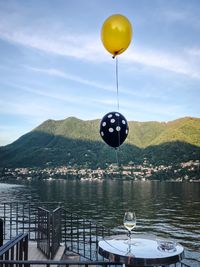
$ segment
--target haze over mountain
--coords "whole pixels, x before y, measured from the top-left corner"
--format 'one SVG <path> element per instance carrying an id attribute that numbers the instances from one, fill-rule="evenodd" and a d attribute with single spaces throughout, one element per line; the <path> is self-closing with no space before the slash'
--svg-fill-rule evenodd
<path id="1" fill-rule="evenodd" d="M 102 140 L 99 134 L 99 120 L 94 120 L 84 121 L 70 116 L 69 118 L 57 121 L 53 120 L 48 120 L 43 123 L 11 144 L 0 148 L 0 167 L 8 167 L 36 166 L 40 167 L 49 165 L 56 166 L 65 165 L 90 167 L 95 168 L 100 167 L 104 167 L 108 164 L 116 162 L 116 150 L 106 145 Z M 169 122 L 143 122 L 129 121 L 129 134 L 125 142 L 120 148 L 118 152 L 119 160 L 121 164 L 128 164 L 129 162 L 142 163 L 145 157 L 150 163 L 157 164 L 169 164 L 187 161 L 191 159 L 195 160 L 200 158 L 200 118 L 185 117 Z"/>

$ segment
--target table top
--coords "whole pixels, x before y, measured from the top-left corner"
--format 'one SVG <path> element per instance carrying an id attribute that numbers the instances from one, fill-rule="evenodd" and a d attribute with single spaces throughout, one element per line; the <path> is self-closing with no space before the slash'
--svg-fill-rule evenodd
<path id="1" fill-rule="evenodd" d="M 134 236 L 131 240 L 132 245 L 128 244 L 127 237 L 123 236 L 111 236 L 113 237 L 102 239 L 104 240 L 99 241 L 99 254 L 110 260 L 114 262 L 123 263 L 129 265 L 137 266 L 166 265 L 170 264 L 175 263 L 183 259 L 184 253 L 184 247 L 177 243 L 173 243 L 172 240 L 166 239 L 159 239 L 155 237 L 146 237 L 144 236 L 140 237 Z M 169 247 L 173 244 L 173 247 Z"/>

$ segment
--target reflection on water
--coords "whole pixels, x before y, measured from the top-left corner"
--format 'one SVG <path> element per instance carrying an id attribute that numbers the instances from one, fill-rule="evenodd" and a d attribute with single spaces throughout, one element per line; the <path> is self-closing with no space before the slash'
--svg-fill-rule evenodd
<path id="1" fill-rule="evenodd" d="M 36 202 L 39 198 L 38 194 L 32 190 L 32 188 L 25 186 L 27 185 L 14 184 L 10 184 L 0 183 L 0 203 L 6 202 L 27 201 L 31 201 L 32 199 Z"/>
<path id="2" fill-rule="evenodd" d="M 175 183 L 153 182 L 112 181 L 112 180 L 100 182 L 78 181 L 71 181 L 59 180 L 57 181 L 43 181 L 35 183 L 29 183 L 23 186 L 7 186 L 0 184 L 0 201 L 25 201 L 29 200 L 34 201 L 61 201 L 65 203 L 66 208 L 88 218 L 98 221 L 108 227 L 112 228 L 122 226 L 124 212 L 128 210 L 135 210 L 137 217 L 137 226 L 134 231 L 138 233 L 150 233 L 165 237 L 170 237 L 174 238 L 189 249 L 199 251 L 200 245 L 200 183 Z"/>

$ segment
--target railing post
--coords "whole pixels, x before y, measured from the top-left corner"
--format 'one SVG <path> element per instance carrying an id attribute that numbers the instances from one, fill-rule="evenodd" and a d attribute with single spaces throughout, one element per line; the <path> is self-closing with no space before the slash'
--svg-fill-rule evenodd
<path id="1" fill-rule="evenodd" d="M 53 215 L 52 217 L 52 212 L 49 212 L 48 228 L 48 232 L 49 248 L 49 254 L 48 259 L 54 259 L 52 258 L 53 252 L 52 254 L 53 246 L 52 236 L 53 232 L 52 234 L 53 229 L 52 224 L 53 218 L 52 220 Z"/>
<path id="2" fill-rule="evenodd" d="M 46 258 L 50 258 L 50 248 L 51 250 L 50 243 L 50 237 L 51 239 L 50 232 L 51 231 L 50 228 L 51 224 L 50 223 L 50 212 L 40 207 L 38 207 L 38 238 L 37 247 L 48 257 Z"/>
<path id="3" fill-rule="evenodd" d="M 24 251 L 24 260 L 28 260 L 28 235 L 26 235 L 24 239 L 23 245 Z"/>
<path id="4" fill-rule="evenodd" d="M 0 218 L 0 248 L 3 244 L 3 229 L 4 231 L 3 227 L 3 223 L 4 225 L 3 219 Z"/>
<path id="5" fill-rule="evenodd" d="M 61 239 L 61 225 L 62 221 L 61 214 L 61 208 L 59 207 L 52 212 L 51 217 L 51 260 L 54 257 L 60 245 Z"/>

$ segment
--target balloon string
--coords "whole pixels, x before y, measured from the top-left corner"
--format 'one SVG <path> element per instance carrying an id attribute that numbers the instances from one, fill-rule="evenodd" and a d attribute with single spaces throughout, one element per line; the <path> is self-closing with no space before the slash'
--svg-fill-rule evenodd
<path id="1" fill-rule="evenodd" d="M 116 56 L 116 82 L 117 96 L 117 107 L 119 113 L 119 83 L 118 79 L 119 81 L 118 76 L 118 59 Z"/>
<path id="2" fill-rule="evenodd" d="M 118 168 L 119 168 L 119 163 L 118 150 L 120 148 L 115 148 L 116 155 L 116 159 Z"/>
<path id="3" fill-rule="evenodd" d="M 116 81 L 117 97 L 117 109 L 119 113 L 119 85 L 118 70 L 118 57 L 115 57 L 116 61 Z M 116 153 L 116 159 L 118 167 L 119 167 L 119 159 L 118 155 L 119 147 L 115 149 Z M 120 147 L 120 131 L 118 131 L 118 144 Z M 119 116 L 118 118 L 118 128 L 119 126 Z"/>
<path id="4" fill-rule="evenodd" d="M 117 109 L 119 113 L 119 86 L 118 71 L 118 59 L 116 56 L 116 83 L 117 97 Z M 118 131 L 118 144 L 120 147 L 120 131 Z M 118 116 L 118 127 L 120 127 L 119 118 Z"/>

